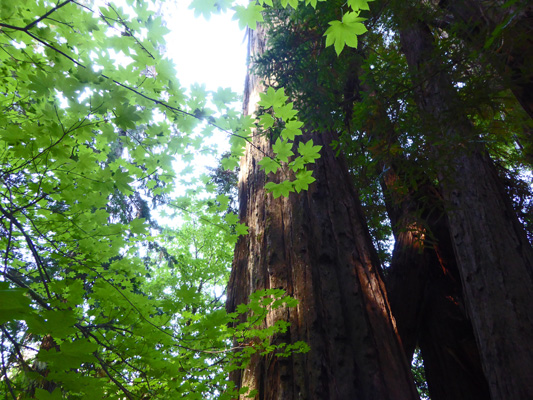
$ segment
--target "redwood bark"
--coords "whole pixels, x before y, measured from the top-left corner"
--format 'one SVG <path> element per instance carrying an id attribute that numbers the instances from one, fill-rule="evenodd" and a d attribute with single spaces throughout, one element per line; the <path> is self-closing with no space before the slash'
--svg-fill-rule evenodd
<path id="1" fill-rule="evenodd" d="M 252 291 L 267 288 L 281 288 L 300 301 L 297 307 L 273 312 L 267 318 L 267 326 L 282 318 L 292 324 L 287 333 L 271 339 L 274 343 L 304 340 L 311 348 L 310 353 L 283 358 L 272 355 L 254 357 L 245 370 L 235 372 L 231 377 L 239 388 L 245 386 L 258 391 L 255 399 L 361 399 L 418 399 L 406 359 L 396 333 L 378 263 L 353 185 L 342 157 L 337 157 L 329 145 L 335 136 L 328 131 L 321 134 L 307 133 L 304 140 L 313 139 L 315 143 L 324 146 L 314 168 L 315 183 L 305 192 L 275 199 L 263 189 L 267 178 L 256 163 L 266 154 L 272 153 L 268 139 L 256 135 L 241 162 L 240 191 L 240 218 L 249 226 L 249 234 L 241 238 L 236 246 L 234 263 L 228 288 L 227 309 L 232 312 L 238 304 L 246 302 Z M 248 75 L 245 108 L 248 112 L 253 110 L 261 86 L 255 77 Z M 260 30 L 250 34 L 252 55 L 263 50 L 263 37 Z"/>
<path id="2" fill-rule="evenodd" d="M 448 224 L 437 190 L 428 182 L 418 185 L 416 193 L 411 191 L 405 195 L 396 197 L 395 210 L 389 212 L 396 240 L 391 263 L 387 276 L 387 285 L 391 306 L 407 357 L 411 358 L 418 344 L 422 353 L 431 400 L 489 400 L 490 396 L 487 382 L 484 375 L 470 319 L 466 312 L 460 278 L 452 248 Z M 389 172 L 386 181 L 391 179 L 393 173 Z M 388 191 L 394 191 L 393 187 L 389 184 Z"/>
<path id="3" fill-rule="evenodd" d="M 421 348 L 429 391 L 432 400 L 490 400 L 488 385 L 483 372 L 470 319 L 466 312 L 460 278 L 451 241 L 448 221 L 443 207 L 441 194 L 418 164 L 387 148 L 396 146 L 399 136 L 375 90 L 365 83 L 361 85 L 367 93 L 373 93 L 375 100 L 373 122 L 368 131 L 378 144 L 370 147 L 374 159 L 379 160 L 378 169 L 384 194 L 384 198 L 395 239 L 395 244 L 386 280 L 390 304 L 407 358 L 411 359 L 417 346 Z"/>
<path id="4" fill-rule="evenodd" d="M 468 311 L 474 326 L 474 331 L 481 355 L 483 368 L 488 381 L 493 400 L 522 399 L 533 399 L 533 357 L 529 348 L 533 342 L 533 308 L 530 304 L 530 297 L 533 292 L 533 251 L 491 162 L 469 121 L 460 109 L 460 103 L 452 83 L 435 54 L 432 35 L 426 25 L 416 20 L 414 13 L 409 16 L 403 12 L 400 32 L 401 44 L 415 83 L 415 96 L 419 110 L 428 130 L 427 140 L 431 143 L 447 212 L 454 251 L 460 273 Z"/>

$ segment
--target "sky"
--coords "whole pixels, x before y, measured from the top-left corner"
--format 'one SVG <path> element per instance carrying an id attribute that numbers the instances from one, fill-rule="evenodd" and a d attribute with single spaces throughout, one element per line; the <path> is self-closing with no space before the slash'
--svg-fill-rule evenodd
<path id="1" fill-rule="evenodd" d="M 165 10 L 164 17 L 171 32 L 165 37 L 167 41 L 167 54 L 176 62 L 178 76 L 183 87 L 187 87 L 194 83 L 205 83 L 208 90 L 215 90 L 219 87 L 229 87 L 237 93 L 242 94 L 246 69 L 246 44 L 244 39 L 245 31 L 239 29 L 237 21 L 231 21 L 231 14 L 214 15 L 207 21 L 202 17 L 195 18 L 193 10 L 188 9 L 190 0 L 175 0 L 176 6 Z"/>
<path id="2" fill-rule="evenodd" d="M 175 0 L 167 3 L 168 7 L 164 11 L 163 18 L 171 32 L 165 36 L 166 42 L 166 55 L 173 60 L 176 66 L 177 76 L 182 87 L 187 88 L 194 83 L 205 84 L 207 90 L 216 91 L 219 87 L 230 88 L 239 95 L 243 94 L 246 69 L 247 45 L 245 38 L 245 30 L 240 30 L 237 21 L 232 20 L 232 12 L 220 15 L 214 15 L 208 20 L 200 16 L 195 18 L 194 11 L 188 8 L 191 0 Z M 197 176 L 202 173 L 208 172 L 206 167 L 216 167 L 218 163 L 218 157 L 198 155 L 194 161 L 195 169 L 192 175 Z M 211 140 L 219 146 L 219 152 L 223 152 L 229 149 L 227 134 L 216 130 Z M 173 166 L 177 172 L 183 170 L 185 164 L 176 159 Z M 181 195 L 186 188 L 177 182 L 175 195 Z M 241 104 L 237 104 L 237 109 L 241 111 Z"/>

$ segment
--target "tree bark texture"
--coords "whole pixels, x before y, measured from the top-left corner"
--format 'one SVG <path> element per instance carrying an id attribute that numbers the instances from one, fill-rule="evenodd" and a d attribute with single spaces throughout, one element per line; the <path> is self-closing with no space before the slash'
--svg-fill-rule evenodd
<path id="1" fill-rule="evenodd" d="M 231 377 L 238 387 L 246 386 L 257 391 L 256 399 L 320 399 L 345 400 L 418 399 L 409 367 L 398 339 L 383 282 L 379 273 L 379 266 L 354 188 L 342 158 L 337 156 L 329 144 L 336 137 L 331 132 L 319 134 L 307 133 L 303 140 L 313 139 L 315 144 L 322 145 L 321 157 L 314 167 L 315 183 L 305 192 L 275 199 L 263 187 L 268 178 L 257 163 L 265 154 L 272 154 L 268 138 L 255 135 L 241 162 L 240 190 L 240 217 L 249 226 L 249 234 L 241 238 L 236 246 L 234 263 L 228 288 L 227 310 L 232 312 L 238 304 L 246 302 L 250 294 L 258 289 L 281 288 L 300 302 L 297 307 L 273 311 L 268 315 L 266 323 L 270 325 L 281 319 L 291 323 L 288 332 L 272 339 L 273 343 L 304 341 L 312 348 L 308 353 L 282 358 L 273 355 L 255 356 L 244 370 L 235 371 Z M 261 86 L 257 77 L 248 74 L 245 98 L 245 112 L 253 113 Z M 261 29 L 250 33 L 251 56 L 261 52 L 265 45 Z"/>
<path id="2" fill-rule="evenodd" d="M 533 308 L 530 304 L 530 297 L 533 292 L 533 251 L 492 164 L 467 117 L 462 113 L 455 88 L 435 54 L 432 35 L 427 26 L 404 12 L 400 32 L 401 43 L 413 78 L 417 105 L 428 130 L 427 139 L 432 147 L 450 227 L 453 247 L 461 277 L 467 308 L 472 321 L 481 356 L 483 368 L 488 381 L 493 400 L 522 399 L 533 399 L 533 355 L 530 350 L 533 342 Z"/>
<path id="3" fill-rule="evenodd" d="M 422 353 L 431 400 L 489 400 L 490 396 L 487 382 L 484 375 L 470 319 L 465 308 L 463 291 L 452 247 L 448 221 L 443 207 L 441 194 L 427 176 L 418 163 L 390 150 L 398 142 L 399 134 L 386 111 L 384 100 L 374 88 L 375 83 L 359 83 L 364 92 L 372 93 L 375 100 L 372 122 L 366 130 L 374 143 L 370 150 L 377 164 L 387 210 L 395 240 L 391 263 L 387 270 L 386 281 L 390 304 L 406 356 L 410 361 L 418 345 Z"/>
<path id="4" fill-rule="evenodd" d="M 393 195 L 388 196 L 388 207 L 395 237 L 395 243 L 391 264 L 387 272 L 387 286 L 391 307 L 407 357 L 411 358 L 417 345 L 421 348 L 431 400 L 490 400 L 488 384 L 484 375 L 470 319 L 466 311 L 461 283 L 451 242 L 448 222 L 443 209 L 438 191 L 428 182 L 418 185 L 416 192 L 411 191 L 394 197 L 399 178 L 390 167 L 384 179 L 387 191 Z"/>

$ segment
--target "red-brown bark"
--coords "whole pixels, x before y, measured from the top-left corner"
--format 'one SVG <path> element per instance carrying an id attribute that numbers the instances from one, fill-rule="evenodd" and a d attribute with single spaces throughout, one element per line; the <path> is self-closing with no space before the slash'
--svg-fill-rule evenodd
<path id="1" fill-rule="evenodd" d="M 484 400 L 490 398 L 488 387 L 482 368 L 471 322 L 465 308 L 463 291 L 451 241 L 448 221 L 443 207 L 441 194 L 417 162 L 407 159 L 401 153 L 389 151 L 390 147 L 399 146 L 398 139 L 399 135 L 388 115 L 377 91 L 370 87 L 370 83 L 361 83 L 361 87 L 368 93 L 372 93 L 375 100 L 372 117 L 373 123 L 366 129 L 375 143 L 370 149 L 374 159 L 378 161 L 378 170 L 387 210 L 395 240 L 391 263 L 387 271 L 386 280 L 390 304 L 407 358 L 411 359 L 417 345 L 421 349 L 429 392 L 432 400 Z"/>
<path id="2" fill-rule="evenodd" d="M 412 357 L 415 346 L 419 346 L 423 357 L 429 391 L 432 400 L 489 400 L 490 396 L 487 382 L 484 375 L 470 319 L 466 312 L 460 278 L 451 243 L 448 222 L 441 205 L 439 193 L 429 182 L 417 185 L 417 190 L 394 196 L 399 177 L 390 168 L 384 183 L 389 183 L 388 192 L 389 211 L 396 240 L 390 267 L 387 273 L 387 285 L 391 306 L 407 357 Z"/>
<path id="3" fill-rule="evenodd" d="M 256 163 L 266 154 L 272 153 L 268 139 L 256 135 L 241 162 L 240 195 L 241 218 L 249 227 L 249 235 L 241 238 L 236 247 L 234 263 L 228 288 L 227 309 L 232 312 L 238 304 L 246 302 L 252 291 L 267 288 L 281 288 L 300 301 L 296 308 L 278 310 L 267 317 L 267 325 L 281 318 L 292 323 L 287 333 L 271 340 L 292 343 L 299 340 L 307 342 L 311 349 L 309 353 L 284 359 L 274 356 L 256 356 L 245 370 L 235 372 L 232 377 L 238 387 L 246 386 L 259 391 L 255 399 L 362 399 L 418 399 L 407 362 L 396 333 L 378 263 L 353 185 L 342 157 L 337 157 L 329 144 L 335 137 L 331 132 L 318 134 L 306 133 L 304 140 L 312 139 L 323 148 L 314 168 L 315 183 L 305 192 L 275 199 L 263 189 L 267 178 Z M 248 75 L 246 107 L 251 112 L 260 86 L 254 76 Z M 261 51 L 262 44 L 261 35 L 251 34 L 252 51 Z"/>

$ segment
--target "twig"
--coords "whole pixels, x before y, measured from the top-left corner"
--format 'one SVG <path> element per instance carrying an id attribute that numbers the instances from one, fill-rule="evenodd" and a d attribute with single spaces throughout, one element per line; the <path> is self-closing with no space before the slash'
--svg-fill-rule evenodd
<path id="1" fill-rule="evenodd" d="M 26 32 L 38 23 L 40 22 L 59 9 L 71 2 L 73 1 L 71 0 L 67 0 L 62 3 L 61 3 L 46 13 L 31 23 L 27 25 L 24 29 Z"/>

